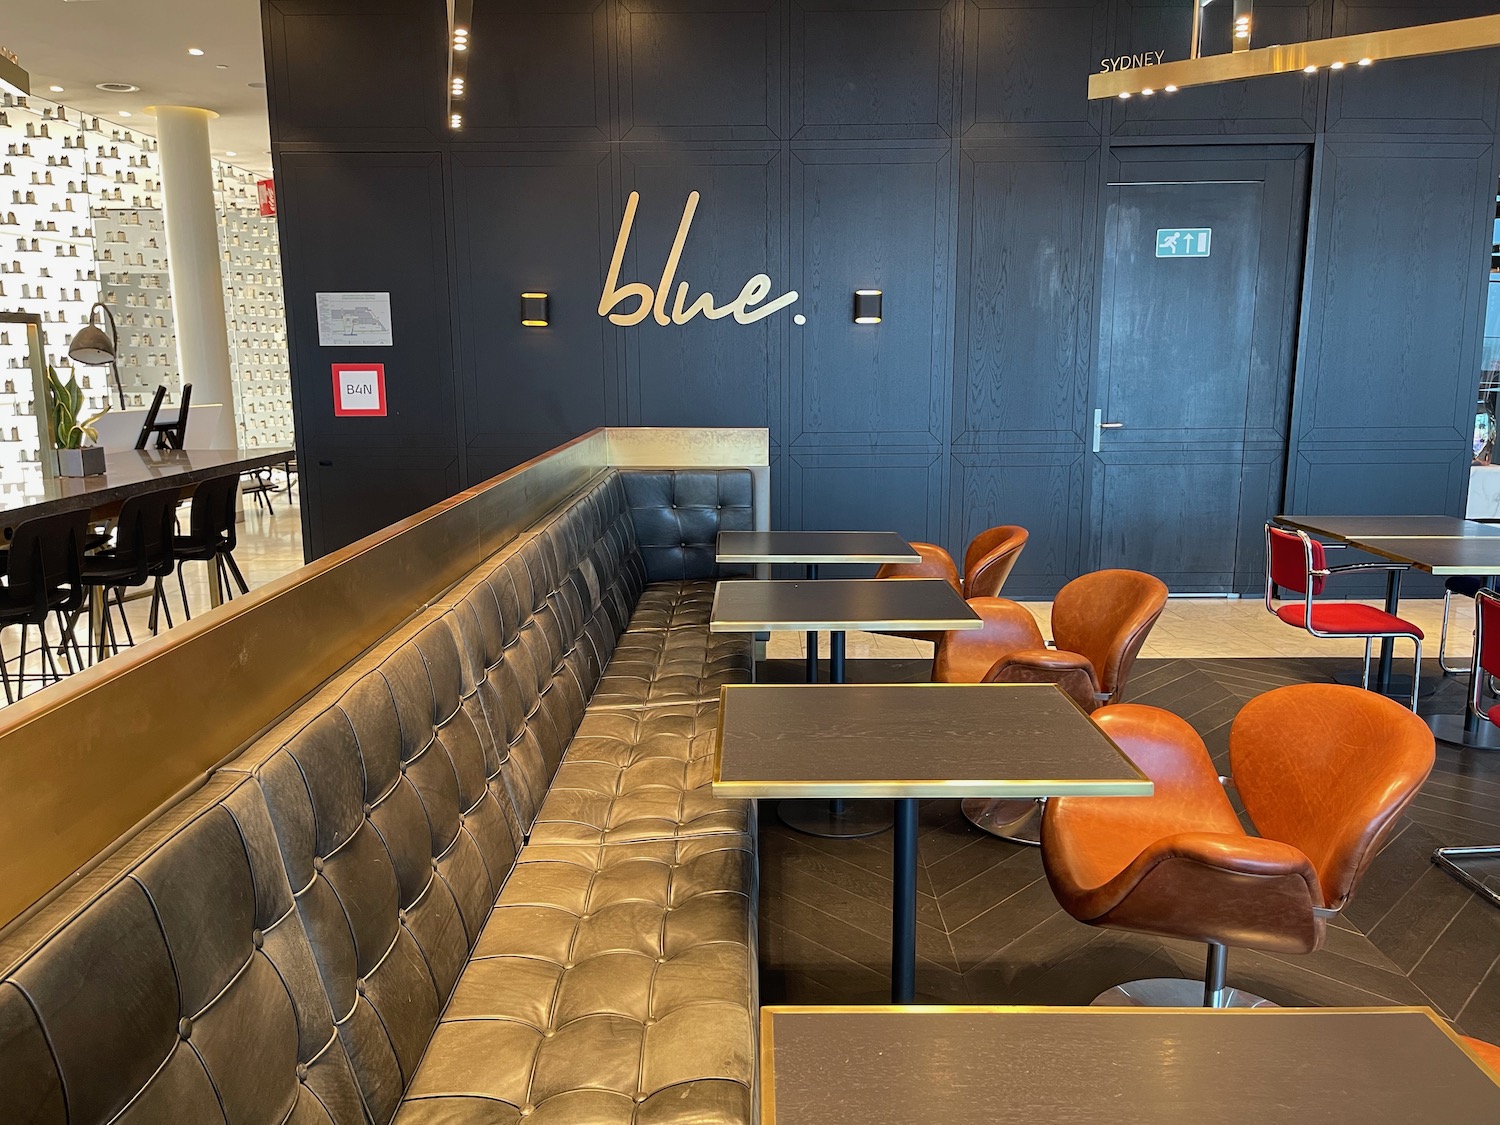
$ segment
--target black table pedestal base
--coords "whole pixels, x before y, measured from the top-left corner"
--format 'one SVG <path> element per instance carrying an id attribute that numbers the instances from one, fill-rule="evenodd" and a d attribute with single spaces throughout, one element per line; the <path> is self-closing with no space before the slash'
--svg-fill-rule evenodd
<path id="1" fill-rule="evenodd" d="M 776 813 L 783 823 L 797 831 L 820 838 L 847 839 L 876 835 L 890 829 L 893 823 L 889 802 L 879 801 L 817 800 L 781 800 Z"/>
<path id="2" fill-rule="evenodd" d="M 1470 749 L 1493 751 L 1500 751 L 1500 727 L 1486 720 L 1474 718 L 1467 722 L 1462 715 L 1443 714 L 1423 717 L 1436 738 L 1441 742 Z"/>

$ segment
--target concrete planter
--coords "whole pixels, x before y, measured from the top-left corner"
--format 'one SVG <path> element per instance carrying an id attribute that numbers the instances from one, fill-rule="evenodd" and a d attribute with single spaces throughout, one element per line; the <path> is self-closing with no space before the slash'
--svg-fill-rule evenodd
<path id="1" fill-rule="evenodd" d="M 58 450 L 60 475 L 68 477 L 85 477 L 105 474 L 106 469 L 104 448 L 97 446 Z"/>

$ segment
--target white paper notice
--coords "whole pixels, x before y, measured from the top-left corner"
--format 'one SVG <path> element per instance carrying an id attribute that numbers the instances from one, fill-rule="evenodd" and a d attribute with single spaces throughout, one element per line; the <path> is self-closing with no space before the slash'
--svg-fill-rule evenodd
<path id="1" fill-rule="evenodd" d="M 318 293 L 316 297 L 320 347 L 389 347 L 393 345 L 390 293 Z"/>

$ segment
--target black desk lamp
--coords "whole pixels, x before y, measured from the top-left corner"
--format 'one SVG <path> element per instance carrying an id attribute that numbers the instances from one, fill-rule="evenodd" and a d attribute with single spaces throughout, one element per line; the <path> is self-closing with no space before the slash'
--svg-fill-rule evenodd
<path id="1" fill-rule="evenodd" d="M 70 343 L 68 352 L 70 359 L 88 366 L 107 366 L 111 369 L 119 396 L 121 409 L 127 407 L 118 367 L 118 330 L 111 311 L 104 303 L 96 302 L 90 311 L 88 324 L 75 335 Z M 95 324 L 95 313 L 103 311 L 108 331 Z"/>

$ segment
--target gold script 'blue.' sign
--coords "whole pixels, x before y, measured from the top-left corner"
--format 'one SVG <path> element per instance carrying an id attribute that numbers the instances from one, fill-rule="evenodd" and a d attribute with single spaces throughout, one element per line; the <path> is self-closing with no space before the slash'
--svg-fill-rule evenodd
<path id="1" fill-rule="evenodd" d="M 1178 228 L 1176 229 L 1158 229 L 1156 233 L 1156 258 L 1205 258 L 1210 256 L 1212 233 L 1211 228 Z"/>
<path id="2" fill-rule="evenodd" d="M 627 327 L 639 324 L 652 316 L 659 325 L 683 325 L 700 315 L 712 321 L 731 316 L 742 325 L 759 321 L 796 302 L 800 295 L 794 290 L 766 302 L 772 291 L 772 279 L 764 273 L 754 275 L 745 284 L 737 297 L 724 305 L 716 305 L 716 296 L 707 290 L 690 302 L 688 281 L 676 282 L 682 255 L 701 196 L 695 191 L 689 194 L 676 235 L 657 286 L 638 281 L 621 285 L 619 278 L 639 204 L 639 193 L 631 191 L 597 312 L 614 324 Z M 626 311 L 616 311 L 633 298 L 637 304 Z"/>

